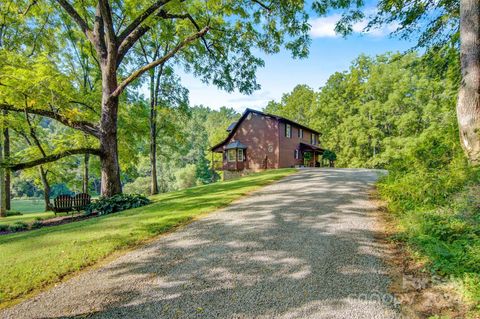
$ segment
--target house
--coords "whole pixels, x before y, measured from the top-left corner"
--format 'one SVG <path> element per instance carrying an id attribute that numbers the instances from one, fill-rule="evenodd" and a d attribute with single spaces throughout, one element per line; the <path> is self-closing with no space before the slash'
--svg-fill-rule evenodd
<path id="1" fill-rule="evenodd" d="M 224 176 L 241 174 L 245 172 L 276 168 L 284 168 L 300 166 L 315 166 L 324 150 L 319 145 L 319 132 L 285 118 L 250 109 L 246 110 L 238 121 L 230 125 L 227 130 L 229 134 L 225 140 L 211 148 L 211 152 L 222 153 L 222 164 L 220 168 L 225 171 Z"/>

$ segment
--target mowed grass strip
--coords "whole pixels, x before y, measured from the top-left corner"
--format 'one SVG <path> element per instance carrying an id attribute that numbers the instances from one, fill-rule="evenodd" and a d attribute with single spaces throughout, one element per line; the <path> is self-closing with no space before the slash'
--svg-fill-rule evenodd
<path id="1" fill-rule="evenodd" d="M 0 236 L 0 306 L 4 307 L 16 299 L 56 282 L 67 275 L 99 261 L 116 251 L 134 246 L 156 235 L 160 234 L 201 214 L 210 212 L 227 205 L 236 199 L 260 187 L 271 183 L 297 170 L 291 169 L 278 169 L 255 174 L 233 181 L 216 183 L 150 197 L 155 202 L 147 206 L 83 221 L 57 226 L 47 227 L 32 231 Z"/>
<path id="2" fill-rule="evenodd" d="M 3 218 L 0 218 L 0 225 L 9 225 L 13 224 L 17 222 L 22 222 L 29 223 L 34 221 L 38 219 L 46 219 L 55 217 L 55 214 L 52 212 L 44 212 L 44 202 L 39 199 L 12 199 L 12 211 L 18 211 L 22 213 L 22 215 L 11 216 Z"/>

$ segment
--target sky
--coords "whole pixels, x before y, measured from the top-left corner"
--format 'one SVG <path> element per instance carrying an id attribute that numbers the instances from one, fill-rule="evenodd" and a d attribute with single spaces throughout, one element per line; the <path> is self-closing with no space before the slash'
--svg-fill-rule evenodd
<path id="1" fill-rule="evenodd" d="M 341 16 L 333 14 L 327 16 L 310 20 L 311 29 L 310 34 L 312 41 L 308 58 L 299 60 L 292 59 L 289 52 L 283 51 L 275 55 L 259 55 L 265 60 L 265 66 L 257 71 L 257 82 L 261 85 L 261 89 L 250 95 L 244 95 L 237 92 L 229 93 L 218 89 L 214 86 L 205 84 L 189 74 L 181 73 L 182 84 L 190 90 L 190 105 L 204 105 L 216 109 L 224 106 L 231 107 L 242 113 L 247 107 L 260 110 L 271 100 L 279 101 L 284 93 L 289 93 L 297 84 L 306 84 L 316 90 L 325 84 L 330 75 L 338 71 L 340 72 L 348 69 L 352 61 L 362 53 L 373 56 L 390 51 L 404 51 L 412 47 L 413 43 L 390 37 L 389 33 L 395 29 L 396 25 L 389 25 L 377 30 L 373 30 L 366 34 L 361 33 L 367 22 L 359 22 L 353 26 L 354 33 L 346 38 L 336 35 L 334 31 L 335 24 Z"/>

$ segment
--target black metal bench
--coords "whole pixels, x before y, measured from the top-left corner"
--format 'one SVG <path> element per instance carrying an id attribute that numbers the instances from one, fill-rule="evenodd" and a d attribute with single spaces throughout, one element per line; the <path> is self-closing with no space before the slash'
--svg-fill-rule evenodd
<path id="1" fill-rule="evenodd" d="M 79 193 L 74 196 L 66 195 L 58 195 L 54 200 L 53 210 L 56 216 L 57 213 L 67 213 L 71 212 L 75 210 L 77 211 L 84 210 L 91 202 L 91 195 L 84 193 Z"/>

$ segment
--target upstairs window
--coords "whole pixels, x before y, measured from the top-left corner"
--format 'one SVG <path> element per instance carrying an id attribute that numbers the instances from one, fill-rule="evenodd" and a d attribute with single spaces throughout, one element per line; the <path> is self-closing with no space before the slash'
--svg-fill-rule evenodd
<path id="1" fill-rule="evenodd" d="M 243 149 L 238 149 L 238 161 L 243 161 L 245 160 L 244 151 Z"/>
<path id="2" fill-rule="evenodd" d="M 230 149 L 228 150 L 227 151 L 227 158 L 228 162 L 235 162 L 236 160 L 236 153 L 237 153 L 235 149 Z"/>
<path id="3" fill-rule="evenodd" d="M 287 138 L 291 138 L 292 134 L 292 128 L 290 124 L 286 124 L 285 127 L 285 135 Z"/>
<path id="4" fill-rule="evenodd" d="M 316 134 L 312 133 L 311 136 L 311 144 L 314 145 L 316 144 Z"/>
<path id="5" fill-rule="evenodd" d="M 303 129 L 299 128 L 298 131 L 298 137 L 302 139 L 303 139 Z"/>

